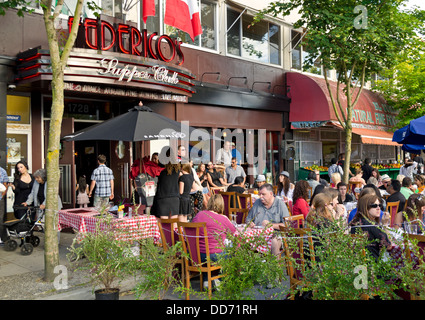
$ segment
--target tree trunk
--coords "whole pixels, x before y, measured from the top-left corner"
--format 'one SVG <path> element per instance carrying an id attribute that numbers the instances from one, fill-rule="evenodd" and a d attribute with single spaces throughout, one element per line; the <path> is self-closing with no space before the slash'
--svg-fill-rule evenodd
<path id="1" fill-rule="evenodd" d="M 58 41 L 54 26 L 54 22 L 50 19 L 45 19 L 46 28 L 49 44 L 52 73 L 52 98 L 51 115 L 46 160 L 47 182 L 45 225 L 45 268 L 44 281 L 53 281 L 55 277 L 54 270 L 59 264 L 58 227 L 58 200 L 60 175 L 59 166 L 59 152 L 61 127 L 64 105 L 64 76 L 63 67 L 61 62 Z"/>

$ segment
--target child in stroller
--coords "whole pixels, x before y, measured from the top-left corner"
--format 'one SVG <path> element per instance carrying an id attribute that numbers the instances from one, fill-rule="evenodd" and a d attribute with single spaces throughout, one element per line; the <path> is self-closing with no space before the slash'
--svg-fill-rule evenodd
<path id="1" fill-rule="evenodd" d="M 5 222 L 4 225 L 6 229 L 8 241 L 7 239 L 4 246 L 6 251 L 13 251 L 17 249 L 18 245 L 17 241 L 13 239 L 13 238 L 22 240 L 20 246 L 22 255 L 30 255 L 33 251 L 34 247 L 37 247 L 40 243 L 40 238 L 32 233 L 37 229 L 37 231 L 44 232 L 44 229 L 42 224 L 42 220 L 44 216 L 44 210 L 42 210 L 38 207 L 22 206 L 15 206 L 16 209 L 23 209 L 27 210 L 25 215 L 20 219 L 13 220 Z"/>

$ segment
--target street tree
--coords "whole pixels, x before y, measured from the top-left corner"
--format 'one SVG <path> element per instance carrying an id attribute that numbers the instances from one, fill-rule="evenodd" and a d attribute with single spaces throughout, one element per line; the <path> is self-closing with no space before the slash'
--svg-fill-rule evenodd
<path id="1" fill-rule="evenodd" d="M 382 80 L 377 81 L 376 89 L 381 92 L 390 105 L 394 107 L 398 112 L 397 117 L 399 121 L 396 129 L 407 125 L 410 121 L 425 115 L 425 52 L 417 55 L 409 55 L 405 59 L 401 59 L 393 68 L 389 69 L 382 73 Z"/>
<path id="2" fill-rule="evenodd" d="M 372 75 L 377 74 L 393 66 L 396 56 L 405 46 L 414 45 L 416 38 L 415 29 L 424 20 L 408 11 L 400 8 L 408 0 L 370 0 L 366 1 L 350 0 L 292 0 L 272 2 L 256 16 L 253 23 L 261 20 L 267 15 L 285 17 L 298 12 L 299 18 L 294 24 L 294 29 L 303 30 L 302 45 L 309 48 L 309 54 L 303 66 L 304 70 L 319 64 L 323 66 L 325 78 L 332 106 L 338 120 L 345 133 L 345 160 L 343 181 L 348 182 L 351 155 L 352 125 L 353 110 L 357 103 L 365 85 Z M 336 93 L 331 90 L 331 81 L 328 76 L 330 70 L 335 70 L 337 75 L 336 86 Z M 346 96 L 346 104 L 339 98 L 340 91 Z"/>
<path id="3" fill-rule="evenodd" d="M 70 32 L 64 40 L 60 38 L 62 33 L 58 32 L 56 26 L 65 0 L 38 0 L 43 12 L 43 18 L 47 35 L 50 54 L 52 76 L 51 89 L 52 97 L 51 116 L 46 157 L 47 183 L 46 205 L 45 212 L 45 264 L 44 281 L 53 281 L 56 275 L 54 270 L 59 264 L 59 250 L 57 233 L 58 227 L 58 199 L 60 174 L 59 167 L 60 141 L 61 129 L 64 107 L 64 72 L 72 49 L 76 39 L 81 15 L 84 3 L 84 0 L 77 0 L 74 9 L 74 20 Z M 16 9 L 19 16 L 23 17 L 25 12 L 32 13 L 32 10 L 28 9 L 31 3 L 24 0 L 13 0 L 9 1 L 0 2 L 0 15 L 4 15 L 7 9 Z M 94 3 L 87 3 L 88 7 L 93 10 L 99 9 Z"/>

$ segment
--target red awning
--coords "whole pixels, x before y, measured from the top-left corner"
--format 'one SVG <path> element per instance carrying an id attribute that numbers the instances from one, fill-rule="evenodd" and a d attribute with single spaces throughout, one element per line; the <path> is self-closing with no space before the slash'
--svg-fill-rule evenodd
<path id="1" fill-rule="evenodd" d="M 289 120 L 294 128 L 310 128 L 331 125 L 341 128 L 341 127 L 333 109 L 331 99 L 324 79 L 319 77 L 309 76 L 296 72 L 287 72 L 287 85 L 291 87 L 288 95 L 291 99 Z M 363 89 L 358 102 L 353 111 L 352 123 L 353 129 L 353 133 L 360 135 L 363 143 L 389 145 L 399 145 L 391 141 L 393 133 L 389 130 L 396 125 L 395 117 L 397 113 L 385 103 L 387 102 L 378 94 L 367 89 Z M 339 97 L 342 105 L 346 105 L 346 97 L 340 86 Z M 336 100 L 337 83 L 332 81 L 330 86 Z"/>

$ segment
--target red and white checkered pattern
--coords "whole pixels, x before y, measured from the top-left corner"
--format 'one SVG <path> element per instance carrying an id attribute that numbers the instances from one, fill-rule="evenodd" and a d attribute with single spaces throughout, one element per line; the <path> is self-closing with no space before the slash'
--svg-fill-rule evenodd
<path id="1" fill-rule="evenodd" d="M 255 248 L 252 248 L 262 253 L 266 253 L 270 251 L 271 251 L 271 243 L 272 241 L 274 228 L 272 227 L 268 227 L 270 228 L 246 228 L 243 233 L 239 235 L 248 241 L 249 241 L 257 237 L 263 237 L 267 241 L 267 245 L 261 245 Z"/>
<path id="2" fill-rule="evenodd" d="M 114 226 L 117 230 L 117 239 L 132 240 L 138 240 L 150 237 L 153 237 L 155 242 L 158 242 L 160 238 L 159 228 L 155 216 L 147 215 L 139 215 L 131 218 L 126 217 L 118 219 L 113 219 Z M 59 232 L 64 227 L 71 227 L 76 230 L 81 234 L 89 232 L 96 232 L 96 225 L 99 220 L 100 219 L 96 216 L 100 214 L 93 208 L 86 208 L 82 209 L 78 209 L 60 210 L 58 213 L 59 218 L 58 227 Z M 99 228 L 103 228 L 101 224 Z M 121 233 L 122 230 L 126 230 Z"/>

